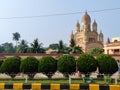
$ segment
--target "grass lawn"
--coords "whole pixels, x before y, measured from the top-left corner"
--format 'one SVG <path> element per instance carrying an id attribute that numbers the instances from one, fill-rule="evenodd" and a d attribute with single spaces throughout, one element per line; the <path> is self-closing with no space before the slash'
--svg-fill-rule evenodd
<path id="1" fill-rule="evenodd" d="M 44 83 L 59 83 L 59 84 L 64 83 L 64 84 L 67 83 L 68 84 L 69 83 L 69 80 L 68 79 L 28 79 L 27 83 L 42 83 L 43 85 Z M 26 83 L 25 79 L 0 79 L 0 83 Z M 96 84 L 106 84 L 106 82 L 103 79 L 99 79 L 99 80 L 98 79 L 93 79 L 93 82 L 90 83 L 96 83 Z M 77 83 L 77 84 L 85 83 L 82 79 L 73 79 L 71 80 L 71 83 Z M 110 84 L 114 84 L 116 82 L 113 80 Z M 120 84 L 120 80 L 118 80 L 118 84 Z M 87 82 L 86 83 L 87 83 Z"/>

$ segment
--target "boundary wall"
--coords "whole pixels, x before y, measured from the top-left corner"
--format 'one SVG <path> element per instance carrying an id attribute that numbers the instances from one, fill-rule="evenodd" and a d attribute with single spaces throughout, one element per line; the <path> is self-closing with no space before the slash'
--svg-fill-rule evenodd
<path id="1" fill-rule="evenodd" d="M 51 56 L 57 59 L 58 58 L 62 55 L 66 55 L 64 54 L 46 54 L 42 53 L 44 54 L 38 53 L 0 53 L 0 60 L 2 60 L 3 58 L 3 60 L 8 57 L 11 57 L 16 56 L 21 58 L 22 59 L 23 59 L 29 56 L 33 56 L 37 58 L 38 59 L 42 58 L 44 56 Z M 111 56 L 117 60 L 120 61 L 120 55 L 111 54 L 110 56 Z M 80 54 L 70 54 L 76 58 L 78 58 Z M 96 54 L 92 55 L 96 58 L 98 55 L 94 55 Z"/>

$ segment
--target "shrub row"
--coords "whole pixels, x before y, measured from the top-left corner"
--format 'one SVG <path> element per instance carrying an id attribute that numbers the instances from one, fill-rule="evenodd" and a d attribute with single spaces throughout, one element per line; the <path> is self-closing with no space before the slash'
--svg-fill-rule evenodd
<path id="1" fill-rule="evenodd" d="M 94 71 L 96 71 L 97 67 L 98 67 L 100 73 L 108 74 L 112 74 L 116 72 L 118 70 L 118 66 L 116 61 L 115 60 L 115 59 L 108 55 L 102 54 L 95 59 L 92 55 L 88 54 L 82 54 L 77 58 L 79 59 L 75 59 L 73 56 L 69 55 L 67 55 L 59 56 L 61 57 L 57 60 L 54 58 L 50 56 L 45 56 L 38 60 L 34 57 L 29 56 L 22 60 L 19 59 L 21 58 L 15 57 L 10 57 L 6 59 L 6 60 L 2 62 L 1 60 L 0 65 L 0 72 L 2 73 L 6 73 L 10 75 L 14 78 L 15 75 L 14 74 L 21 72 L 29 75 L 30 79 L 31 78 L 38 72 L 41 72 L 46 74 L 50 79 L 52 75 L 52 74 L 58 70 L 59 71 L 63 73 L 67 73 L 68 74 L 64 74 L 67 76 L 72 73 L 78 71 L 86 75 L 89 73 L 89 74 Z M 51 72 L 51 74 L 48 73 Z M 15 73 L 13 74 L 11 73 Z"/>

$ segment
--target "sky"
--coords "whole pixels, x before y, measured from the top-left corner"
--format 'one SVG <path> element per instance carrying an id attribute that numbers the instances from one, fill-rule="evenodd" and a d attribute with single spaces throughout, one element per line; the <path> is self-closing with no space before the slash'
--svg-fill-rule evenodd
<path id="1" fill-rule="evenodd" d="M 21 36 L 21 39 L 23 39 L 30 43 L 32 43 L 34 39 L 38 38 L 41 44 L 42 43 L 43 43 L 43 47 L 46 47 L 50 45 L 48 44 L 58 43 L 60 39 L 61 40 L 68 45 L 69 43 L 70 35 L 72 31 L 75 32 L 75 26 L 77 21 L 81 23 L 82 15 L 83 17 L 85 11 L 87 11 L 91 18 L 91 25 L 95 19 L 96 20 L 98 27 L 98 34 L 101 30 L 102 31 L 104 35 L 104 44 L 109 36 L 110 40 L 113 37 L 120 37 L 120 9 L 110 10 L 105 10 L 107 9 L 120 8 L 120 0 L 0 0 L 0 44 L 7 42 L 11 43 L 9 42 L 15 43 L 12 38 L 13 38 L 13 34 L 11 33 L 19 32 Z M 75 13 L 77 14 L 59 15 L 55 15 L 58 14 L 65 14 L 68 13 Z M 104 10 L 106 11 L 96 12 L 89 12 L 92 11 L 98 11 L 100 10 Z M 32 17 L 30 18 L 20 18 L 22 17 Z M 81 13 L 76 13 L 76 12 L 80 12 Z M 47 15 L 51 15 L 52 16 L 47 16 Z M 18 17 L 19 18 L 14 18 L 14 17 Z M 35 17 L 38 16 L 40 17 Z"/>

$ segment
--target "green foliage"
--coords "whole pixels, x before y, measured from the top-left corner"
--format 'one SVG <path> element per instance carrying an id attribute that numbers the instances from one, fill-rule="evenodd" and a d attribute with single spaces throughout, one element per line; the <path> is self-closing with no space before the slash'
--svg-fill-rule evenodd
<path id="1" fill-rule="evenodd" d="M 101 55 L 97 57 L 99 70 L 100 73 L 108 74 L 112 74 L 116 72 L 118 70 L 118 66 L 117 63 L 114 58 L 113 58 L 109 55 L 105 54 L 101 54 Z"/>
<path id="2" fill-rule="evenodd" d="M 104 51 L 104 49 L 96 48 L 94 48 L 91 52 L 91 54 L 102 54 Z"/>
<path id="3" fill-rule="evenodd" d="M 76 40 L 72 39 L 70 41 L 70 47 L 72 47 L 76 46 L 75 41 Z"/>
<path id="4" fill-rule="evenodd" d="M 38 65 L 39 61 L 34 57 L 28 56 L 30 57 L 26 57 L 26 58 L 22 60 L 20 67 L 20 71 L 24 73 L 29 75 L 30 78 L 34 78 L 33 77 L 36 72 L 38 72 Z"/>
<path id="5" fill-rule="evenodd" d="M 10 74 L 13 78 L 15 75 L 16 74 L 19 72 L 20 72 L 20 64 L 21 62 L 19 58 L 15 57 L 10 57 L 6 59 L 2 64 L 0 68 L 0 72 L 3 73 L 5 73 Z M 14 76 L 13 74 L 14 72 Z"/>
<path id="6" fill-rule="evenodd" d="M 14 32 L 16 33 L 13 33 L 13 40 L 18 41 L 19 41 L 20 35 L 18 32 Z"/>
<path id="7" fill-rule="evenodd" d="M 44 73 L 45 73 L 50 79 L 52 75 L 50 75 L 51 72 L 51 74 L 55 72 L 56 72 L 57 68 L 57 59 L 56 61 L 53 57 L 49 56 L 43 56 L 39 61 L 38 71 Z"/>
<path id="8" fill-rule="evenodd" d="M 50 48 L 54 50 L 56 50 L 58 48 L 58 44 L 50 44 L 48 48 Z"/>
<path id="9" fill-rule="evenodd" d="M 66 46 L 63 42 L 64 41 L 60 40 L 58 46 L 57 50 L 58 48 L 58 52 L 56 53 L 64 53 L 64 54 L 68 53 L 68 50 Z"/>
<path id="10" fill-rule="evenodd" d="M 28 46 L 26 41 L 25 40 L 21 40 L 21 41 L 17 48 L 17 52 L 20 53 L 27 53 Z"/>
<path id="11" fill-rule="evenodd" d="M 97 61 L 92 55 L 88 54 L 81 54 L 78 58 L 77 62 L 78 68 L 79 71 L 85 74 L 91 73 L 92 72 L 96 70 L 97 68 L 97 64 L 98 66 Z"/>
<path id="12" fill-rule="evenodd" d="M 18 32 L 14 32 L 16 33 L 13 33 L 13 40 L 17 41 L 16 42 L 16 46 L 17 48 L 17 44 L 21 36 L 20 35 Z"/>
<path id="13" fill-rule="evenodd" d="M 14 53 L 15 51 L 15 46 L 14 48 L 13 43 L 11 43 L 5 42 L 7 43 L 3 43 L 1 46 L 2 49 L 4 53 Z"/>
<path id="14" fill-rule="evenodd" d="M 60 57 L 58 61 L 58 65 L 57 66 L 58 70 L 64 74 L 65 73 L 71 74 L 71 73 L 75 72 L 76 68 L 76 62 L 74 57 L 70 55 L 64 55 Z"/>
<path id="15" fill-rule="evenodd" d="M 75 41 L 76 40 L 72 39 L 70 41 L 69 53 L 79 53 L 79 54 L 83 53 L 82 48 L 78 46 L 76 46 Z"/>
<path id="16" fill-rule="evenodd" d="M 42 43 L 39 43 L 39 40 L 36 38 L 31 45 L 32 47 L 32 52 L 35 53 L 44 53 L 44 49 L 42 47 Z"/>
<path id="17" fill-rule="evenodd" d="M 73 46 L 75 47 L 70 47 L 69 50 L 70 53 L 82 54 L 83 53 L 82 48 L 78 46 Z"/>
<path id="18" fill-rule="evenodd" d="M 3 61 L 4 60 L 0 60 L 0 67 L 2 65 Z"/>
<path id="19" fill-rule="evenodd" d="M 4 52 L 4 49 L 2 45 L 0 45 L 0 53 Z"/>

